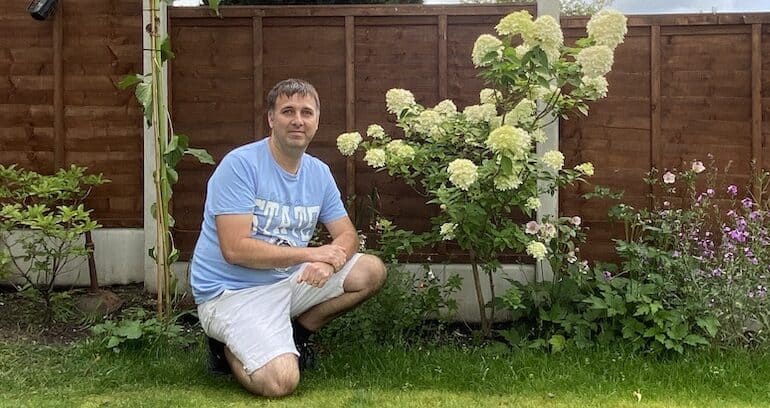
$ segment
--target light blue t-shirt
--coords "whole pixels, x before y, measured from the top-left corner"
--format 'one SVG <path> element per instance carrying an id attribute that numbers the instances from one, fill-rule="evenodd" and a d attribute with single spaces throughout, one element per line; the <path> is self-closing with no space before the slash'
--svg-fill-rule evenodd
<path id="1" fill-rule="evenodd" d="M 227 263 L 222 254 L 216 230 L 215 216 L 226 214 L 252 214 L 252 238 L 262 240 L 272 244 L 305 247 L 313 236 L 317 221 L 325 224 L 347 216 L 339 191 L 328 166 L 317 158 L 304 153 L 297 175 L 293 175 L 280 167 L 273 157 L 268 144 L 269 137 L 237 148 L 226 155 L 216 169 L 208 182 L 202 227 L 191 262 L 190 281 L 196 303 L 200 304 L 215 297 L 226 289 L 234 290 L 261 285 L 268 285 L 286 278 L 300 266 L 272 269 L 253 269 Z"/>

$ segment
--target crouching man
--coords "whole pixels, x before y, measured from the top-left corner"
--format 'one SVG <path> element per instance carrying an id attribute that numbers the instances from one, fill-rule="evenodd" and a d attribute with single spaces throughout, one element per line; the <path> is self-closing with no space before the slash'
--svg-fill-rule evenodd
<path id="1" fill-rule="evenodd" d="M 269 137 L 234 149 L 225 156 L 208 181 L 203 223 L 191 263 L 190 279 L 202 326 L 209 339 L 209 366 L 215 372 L 230 372 L 251 393 L 269 397 L 290 395 L 298 385 L 301 370 L 313 363 L 310 336 L 334 318 L 358 305 L 376 293 L 385 281 L 386 268 L 378 257 L 358 253 L 358 235 L 344 208 L 339 191 L 328 166 L 318 159 L 305 153 L 318 128 L 320 109 L 318 93 L 310 83 L 295 78 L 278 82 L 267 97 L 268 117 L 271 133 Z M 330 244 L 319 247 L 307 247 L 319 220 L 334 240 Z"/>

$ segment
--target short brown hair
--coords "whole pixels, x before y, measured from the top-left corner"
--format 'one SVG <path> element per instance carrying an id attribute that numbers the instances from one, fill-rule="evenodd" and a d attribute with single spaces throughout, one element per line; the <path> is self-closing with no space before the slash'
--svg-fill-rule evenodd
<path id="1" fill-rule="evenodd" d="M 289 78 L 279 82 L 269 91 L 267 98 L 267 108 L 269 112 L 275 109 L 276 100 L 280 94 L 289 97 L 298 94 L 305 96 L 309 95 L 313 97 L 316 103 L 317 108 L 320 112 L 320 103 L 318 94 L 313 85 L 306 81 L 301 79 Z"/>

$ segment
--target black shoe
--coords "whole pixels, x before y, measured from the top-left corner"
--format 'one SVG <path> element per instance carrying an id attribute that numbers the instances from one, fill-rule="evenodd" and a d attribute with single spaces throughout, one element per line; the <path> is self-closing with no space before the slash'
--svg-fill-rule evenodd
<path id="1" fill-rule="evenodd" d="M 299 367 L 300 372 L 315 369 L 317 365 L 315 345 L 313 342 L 308 341 L 296 345 L 297 349 L 300 354 L 298 359 Z"/>
<path id="2" fill-rule="evenodd" d="M 208 357 L 208 369 L 210 373 L 217 375 L 230 375 L 232 372 L 225 356 L 225 344 L 211 337 L 207 337 L 209 350 Z"/>

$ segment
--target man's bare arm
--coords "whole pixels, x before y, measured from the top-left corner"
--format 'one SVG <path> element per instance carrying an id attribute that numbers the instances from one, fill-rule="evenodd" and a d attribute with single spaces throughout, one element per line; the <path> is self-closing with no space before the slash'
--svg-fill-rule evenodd
<path id="1" fill-rule="evenodd" d="M 221 250 L 225 260 L 229 263 L 254 269 L 277 268 L 282 268 L 306 262 L 322 262 L 330 264 L 337 270 L 353 255 L 348 253 L 348 248 L 335 243 L 313 248 L 300 248 L 274 245 L 251 237 L 252 214 L 236 214 L 234 215 L 216 215 L 217 232 Z"/>

